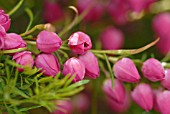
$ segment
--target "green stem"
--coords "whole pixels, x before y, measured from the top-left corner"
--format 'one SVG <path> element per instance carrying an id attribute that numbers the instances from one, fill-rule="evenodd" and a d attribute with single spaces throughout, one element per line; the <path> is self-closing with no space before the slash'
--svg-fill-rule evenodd
<path id="1" fill-rule="evenodd" d="M 20 1 L 12 10 L 8 12 L 9 17 L 10 16 L 16 12 L 21 6 L 23 4 L 24 0 L 20 0 Z"/>
<path id="2" fill-rule="evenodd" d="M 7 54 L 19 52 L 27 50 L 27 47 L 23 47 L 25 48 L 21 48 L 9 50 L 2 50 L 1 49 L 0 54 Z"/>
<path id="3" fill-rule="evenodd" d="M 154 41 L 150 43 L 143 47 L 136 49 L 131 49 L 117 50 L 91 50 L 91 52 L 96 53 L 100 53 L 103 54 L 101 53 L 106 54 L 123 55 L 130 55 L 137 54 L 144 51 L 153 46 L 159 41 L 159 38 Z"/>
<path id="4" fill-rule="evenodd" d="M 36 42 L 34 41 L 24 40 L 27 44 L 36 45 Z"/>
<path id="5" fill-rule="evenodd" d="M 32 33 L 36 30 L 39 29 L 37 30 L 41 30 L 45 29 L 45 24 L 40 24 L 33 27 L 33 28 L 28 31 L 24 32 L 25 33 L 20 34 L 20 36 L 24 36 L 28 35 Z"/>
<path id="6" fill-rule="evenodd" d="M 33 15 L 32 11 L 28 8 L 25 9 L 25 10 L 28 15 L 30 19 L 29 23 L 27 27 L 26 32 L 29 30 L 32 24 L 33 20 Z"/>

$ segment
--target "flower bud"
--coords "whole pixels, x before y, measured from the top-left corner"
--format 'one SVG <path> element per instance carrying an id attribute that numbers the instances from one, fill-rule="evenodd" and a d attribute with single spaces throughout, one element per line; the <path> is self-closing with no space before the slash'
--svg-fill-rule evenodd
<path id="1" fill-rule="evenodd" d="M 170 107 L 169 109 L 170 103 L 170 91 L 166 91 L 159 93 L 157 96 L 157 101 L 159 109 L 161 113 L 162 114 L 170 114 Z"/>
<path id="2" fill-rule="evenodd" d="M 15 33 L 10 33 L 6 35 L 6 37 L 4 47 L 3 49 L 6 50 L 15 49 L 19 48 L 26 47 L 27 44 L 25 42 L 21 37 L 21 36 Z"/>
<path id="3" fill-rule="evenodd" d="M 130 98 L 128 92 L 126 92 L 124 101 L 122 102 L 124 103 L 120 103 L 116 102 L 113 100 L 109 98 L 107 98 L 107 102 L 109 106 L 114 112 L 121 113 L 127 111 L 130 106 Z"/>
<path id="4" fill-rule="evenodd" d="M 76 75 L 74 79 L 73 78 L 73 82 L 75 82 L 79 81 L 83 79 L 85 74 L 85 67 L 82 61 L 74 57 L 69 59 L 64 63 L 63 74 L 65 75 L 70 74 L 70 76 L 73 76 L 75 72 Z"/>
<path id="5" fill-rule="evenodd" d="M 146 111 L 150 111 L 153 107 L 153 95 L 152 90 L 150 86 L 150 85 L 143 83 L 141 84 L 140 84 L 137 86 L 135 88 L 131 93 L 132 98 L 140 107 Z"/>
<path id="6" fill-rule="evenodd" d="M 157 98 L 158 94 L 162 92 L 162 88 L 158 88 L 160 89 L 154 89 L 153 92 L 153 109 L 156 111 L 160 112 L 159 107 L 157 102 Z"/>
<path id="7" fill-rule="evenodd" d="M 90 78 L 97 79 L 95 78 L 99 77 L 100 73 L 99 68 L 98 61 L 96 57 L 92 52 L 89 51 L 84 54 L 80 56 L 79 57 L 80 60 L 84 63 L 85 67 L 85 76 L 89 77 Z"/>
<path id="8" fill-rule="evenodd" d="M 13 60 L 17 61 L 15 62 L 23 66 L 28 66 L 32 68 L 34 64 L 34 60 L 31 54 L 31 52 L 27 51 L 22 51 L 24 52 L 15 53 L 12 59 Z M 22 72 L 23 70 L 23 68 L 18 68 L 19 72 Z"/>
<path id="9" fill-rule="evenodd" d="M 8 15 L 4 13 L 4 10 L 0 10 L 0 25 L 4 27 L 6 32 L 7 31 L 9 31 L 7 30 L 11 27 L 10 26 L 11 21 Z"/>
<path id="10" fill-rule="evenodd" d="M 120 103 L 120 104 L 124 102 L 125 98 L 125 90 L 124 86 L 122 82 L 116 79 L 114 81 L 114 85 L 112 88 L 112 81 L 113 80 L 109 79 L 105 81 L 103 85 L 103 88 L 102 88 L 104 92 L 107 96 L 108 97 L 114 101 L 115 102 Z"/>
<path id="11" fill-rule="evenodd" d="M 49 32 L 44 30 L 42 31 L 38 34 L 38 36 L 36 41 L 36 45 L 39 50 L 46 53 L 50 53 L 54 52 L 59 49 L 62 44 L 62 40 L 60 38 L 56 33 L 52 32 Z"/>
<path id="12" fill-rule="evenodd" d="M 70 47 L 70 48 L 74 53 L 79 54 L 83 54 L 89 50 L 91 49 L 92 45 L 90 37 L 86 34 L 82 32 L 77 32 L 73 34 L 72 34 L 68 40 L 68 44 Z"/>
<path id="13" fill-rule="evenodd" d="M 56 110 L 51 114 L 72 114 L 73 110 L 72 104 L 71 101 L 66 100 L 68 101 L 64 100 L 59 100 L 55 101 L 56 103 Z"/>
<path id="14" fill-rule="evenodd" d="M 90 10 L 89 12 L 88 10 L 88 12 L 84 19 L 86 20 L 84 21 L 93 21 L 94 22 L 100 19 L 103 14 L 104 8 L 102 3 L 98 0 L 82 0 L 84 1 L 80 0 L 77 0 L 77 7 L 80 13 L 84 12 L 89 6 L 89 4 L 96 4 L 94 5 L 93 6 Z"/>
<path id="15" fill-rule="evenodd" d="M 114 73 L 116 78 L 122 81 L 129 82 L 138 82 L 140 78 L 140 76 L 136 67 L 132 60 L 128 58 L 122 58 L 122 59 L 115 63 L 114 67 L 113 68 Z"/>
<path id="16" fill-rule="evenodd" d="M 119 0 L 110 0 L 110 2 L 107 8 L 108 12 L 111 16 L 111 17 L 116 24 L 121 25 L 125 24 L 128 20 L 127 17 L 128 12 L 130 7 L 129 8 L 129 3 L 128 2 L 124 0 L 125 1 Z"/>
<path id="17" fill-rule="evenodd" d="M 50 23 L 53 22 L 57 21 L 63 18 L 64 17 L 63 13 L 64 14 L 62 9 L 58 3 L 52 2 L 48 0 L 45 0 L 44 2 L 43 17 L 45 21 Z"/>
<path id="18" fill-rule="evenodd" d="M 165 76 L 164 68 L 163 67 L 159 61 L 153 58 L 151 58 L 149 59 L 143 63 L 142 70 L 142 72 L 144 76 L 145 77 L 151 81 L 155 82 L 158 81 L 162 80 Z"/>
<path id="19" fill-rule="evenodd" d="M 170 13 L 162 13 L 158 14 L 158 15 L 154 17 L 152 24 L 153 29 L 154 31 L 158 36 L 159 38 L 160 36 L 160 40 L 157 45 L 158 48 L 162 54 L 168 54 L 166 53 L 170 52 L 170 45 L 169 47 L 170 43 L 170 37 L 169 39 L 170 35 L 170 31 L 169 33 L 170 29 L 170 25 L 169 27 L 170 21 Z"/>
<path id="20" fill-rule="evenodd" d="M 43 72 L 43 74 L 47 76 L 51 76 L 55 77 L 56 75 L 60 70 L 60 66 L 58 60 L 55 56 L 51 54 L 47 54 L 43 53 L 44 54 L 39 54 L 36 58 L 35 63 L 37 68 L 41 68 L 41 72 Z"/>
<path id="21" fill-rule="evenodd" d="M 113 27 L 109 27 L 105 29 L 101 34 L 100 38 L 103 49 L 110 50 L 120 49 L 123 45 L 124 40 L 124 36 L 122 32 L 120 30 Z"/>
<path id="22" fill-rule="evenodd" d="M 0 50 L 3 49 L 6 36 L 6 32 L 3 26 L 0 25 Z"/>
<path id="23" fill-rule="evenodd" d="M 165 78 L 161 81 L 161 85 L 167 89 L 170 90 L 170 69 L 166 69 L 168 70 L 165 70 Z"/>

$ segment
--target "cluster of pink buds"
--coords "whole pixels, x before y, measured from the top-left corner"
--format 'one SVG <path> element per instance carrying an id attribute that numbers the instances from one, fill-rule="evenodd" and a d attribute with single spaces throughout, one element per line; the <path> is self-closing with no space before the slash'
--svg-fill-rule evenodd
<path id="1" fill-rule="evenodd" d="M 108 103 L 111 107 L 118 107 L 119 105 L 119 108 L 111 108 L 116 112 L 125 111 L 128 109 L 129 105 L 128 101 L 126 99 L 126 91 L 124 87 L 123 82 L 134 83 L 138 83 L 137 85 L 131 93 L 131 99 L 137 104 L 145 111 L 149 111 L 153 109 L 162 113 L 163 114 L 169 114 L 170 112 L 169 108 L 164 108 L 170 104 L 169 100 L 170 96 L 170 90 L 169 92 L 170 86 L 170 71 L 169 69 L 165 69 L 159 61 L 153 58 L 146 60 L 143 64 L 141 68 L 141 71 L 143 75 L 148 81 L 140 83 L 139 84 L 141 76 L 132 60 L 128 58 L 122 58 L 114 64 L 113 71 L 116 78 L 114 82 L 114 86 L 112 88 L 112 83 L 111 79 L 108 80 L 104 82 L 103 86 L 103 90 L 106 95 Z M 151 85 L 146 83 L 149 81 L 153 82 L 157 82 L 160 81 L 162 86 L 169 90 L 162 91 L 164 90 L 161 89 L 152 89 Z M 117 109 L 121 108 L 120 109 L 120 110 Z"/>

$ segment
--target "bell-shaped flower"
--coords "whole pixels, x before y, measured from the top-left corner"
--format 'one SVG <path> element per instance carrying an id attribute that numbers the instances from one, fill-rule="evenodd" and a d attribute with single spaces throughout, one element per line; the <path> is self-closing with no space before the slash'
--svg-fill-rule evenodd
<path id="1" fill-rule="evenodd" d="M 99 77 L 100 73 L 98 62 L 97 58 L 96 57 L 92 52 L 89 51 L 84 54 L 80 56 L 79 57 L 80 60 L 84 63 L 85 67 L 85 76 L 87 76 L 87 77 L 95 79 L 95 78 Z"/>
<path id="2" fill-rule="evenodd" d="M 39 54 L 36 58 L 35 63 L 37 68 L 41 68 L 41 72 L 45 73 L 44 74 L 44 75 L 49 76 L 55 77 L 56 75 L 60 70 L 60 66 L 58 60 L 55 56 L 51 54 L 47 54 L 43 53 L 44 54 Z"/>
<path id="3" fill-rule="evenodd" d="M 113 70 L 116 78 L 122 81 L 127 82 L 138 82 L 140 78 L 140 76 L 136 67 L 132 60 L 128 58 L 122 58 L 121 60 L 117 61 L 114 65 Z"/>

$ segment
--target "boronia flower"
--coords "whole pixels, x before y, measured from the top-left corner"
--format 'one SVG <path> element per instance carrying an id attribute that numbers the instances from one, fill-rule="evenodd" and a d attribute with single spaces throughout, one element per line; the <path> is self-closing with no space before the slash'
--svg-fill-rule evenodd
<path id="1" fill-rule="evenodd" d="M 142 72 L 144 76 L 145 77 L 151 81 L 155 82 L 158 81 L 163 80 L 163 79 L 165 76 L 164 68 L 163 67 L 159 61 L 154 58 L 151 58 L 147 60 L 143 63 L 142 70 Z"/>
<path id="2" fill-rule="evenodd" d="M 22 51 L 24 52 L 15 53 L 12 59 L 13 60 L 17 61 L 15 62 L 23 66 L 33 67 L 34 63 L 34 60 L 31 54 L 31 52 L 27 51 Z M 22 68 L 18 68 L 19 72 L 21 72 L 25 69 Z"/>
<path id="3" fill-rule="evenodd" d="M 38 35 L 36 42 L 36 45 L 39 50 L 45 53 L 50 53 L 54 52 L 58 50 L 62 44 L 62 40 L 60 38 L 56 33 L 47 31 L 46 30 L 42 30 L 44 31 L 41 31 Z"/>
<path id="4" fill-rule="evenodd" d="M 0 50 L 3 49 L 6 36 L 6 32 L 3 26 L 0 25 Z"/>
<path id="5" fill-rule="evenodd" d="M 170 107 L 169 109 L 170 103 L 170 91 L 166 91 L 168 90 L 161 92 L 157 95 L 157 102 L 159 110 L 161 113 L 162 114 L 170 114 Z"/>
<path id="6" fill-rule="evenodd" d="M 37 68 L 41 68 L 41 72 L 43 72 L 43 74 L 47 76 L 51 76 L 55 77 L 56 75 L 60 70 L 60 66 L 58 60 L 54 55 L 50 54 L 42 53 L 43 54 L 39 54 L 36 58 L 35 63 Z"/>
<path id="7" fill-rule="evenodd" d="M 74 76 L 72 75 L 76 74 L 75 79 L 74 77 L 73 82 L 75 82 L 79 81 L 83 79 L 85 74 L 85 67 L 82 61 L 74 57 L 73 57 L 69 59 L 64 63 L 63 72 L 64 75 L 70 74 L 70 76 Z"/>
<path id="8" fill-rule="evenodd" d="M 27 44 L 26 43 L 21 37 L 21 36 L 15 33 L 9 33 L 8 35 L 7 33 L 5 40 L 3 49 L 5 50 L 14 49 L 25 47 L 26 47 Z"/>
<path id="9" fill-rule="evenodd" d="M 113 101 L 119 103 L 117 104 L 122 104 L 124 102 L 125 98 L 125 90 L 124 86 L 122 82 L 116 79 L 114 81 L 114 87 L 112 87 L 112 81 L 113 80 L 109 79 L 105 81 L 102 88 L 104 92 L 107 96 L 108 97 L 113 100 Z"/>
<path id="10" fill-rule="evenodd" d="M 11 20 L 8 15 L 9 14 L 5 14 L 4 11 L 5 10 L 0 10 L 0 25 L 4 27 L 6 32 L 7 30 L 8 32 L 9 27 L 10 29 Z"/>
<path id="11" fill-rule="evenodd" d="M 124 36 L 122 32 L 123 31 L 119 31 L 121 30 L 115 28 L 111 26 L 103 30 L 100 36 L 101 44 L 102 44 L 102 48 L 108 50 L 113 50 L 122 48 L 124 41 Z"/>
<path id="12" fill-rule="evenodd" d="M 128 58 L 122 58 L 121 60 L 117 61 L 114 65 L 113 70 L 116 78 L 122 81 L 127 82 L 138 82 L 140 78 L 140 76 L 136 67 L 132 60 Z"/>
<path id="13" fill-rule="evenodd" d="M 169 90 L 170 90 L 170 69 L 166 69 L 165 72 L 165 78 L 161 81 L 161 85 Z"/>
<path id="14" fill-rule="evenodd" d="M 153 107 L 153 95 L 152 90 L 150 86 L 150 85 L 143 83 L 141 84 L 140 84 L 137 86 L 135 88 L 131 93 L 132 98 L 140 107 L 146 111 L 150 111 Z"/>
<path id="15" fill-rule="evenodd" d="M 90 37 L 86 34 L 82 32 L 76 32 L 72 34 L 68 40 L 68 44 L 70 48 L 74 53 L 79 54 L 83 54 L 92 48 L 92 45 Z"/>
<path id="16" fill-rule="evenodd" d="M 87 76 L 87 77 L 95 79 L 95 78 L 99 77 L 100 73 L 98 62 L 97 58 L 96 57 L 92 52 L 89 51 L 84 54 L 80 56 L 79 57 L 80 60 L 84 63 L 85 67 L 85 76 Z"/>

